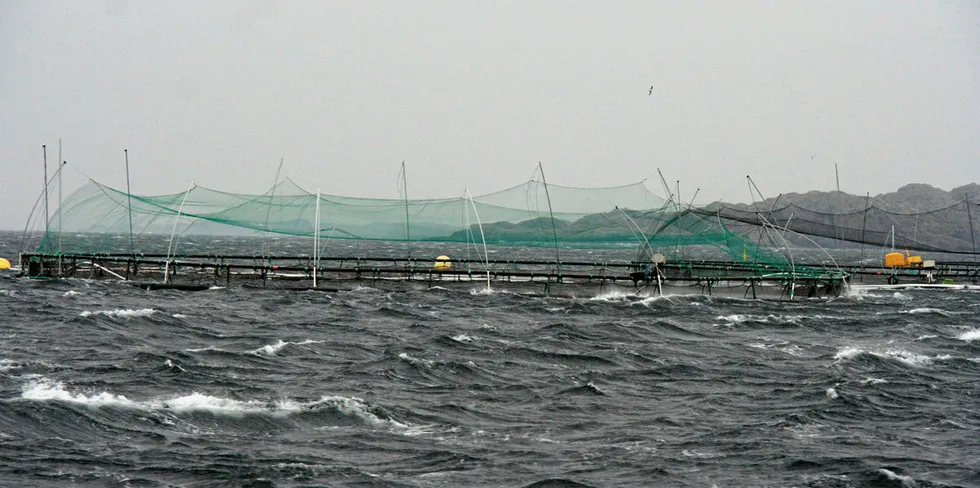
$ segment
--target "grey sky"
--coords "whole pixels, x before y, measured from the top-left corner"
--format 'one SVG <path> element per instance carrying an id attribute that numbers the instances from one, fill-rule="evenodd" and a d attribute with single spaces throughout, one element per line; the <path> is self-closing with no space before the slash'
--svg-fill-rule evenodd
<path id="1" fill-rule="evenodd" d="M 70 167 L 101 182 L 124 189 L 123 148 L 129 148 L 134 193 L 182 192 L 192 182 L 226 191 L 262 192 L 271 185 L 280 157 L 285 158 L 284 172 L 309 190 L 356 196 L 396 197 L 399 163 L 407 163 L 411 197 L 460 196 L 466 187 L 475 195 L 527 181 L 541 160 L 549 182 L 573 186 L 626 184 L 648 177 L 649 188 L 661 194 L 657 168 L 688 197 L 700 188 L 699 201 L 750 201 L 745 175 L 750 174 L 766 195 L 834 188 L 834 163 L 839 164 L 842 190 L 859 194 L 888 192 L 913 181 L 948 189 L 980 179 L 980 6 L 974 1 L 845 2 L 467 1 L 344 2 L 310 1 L 0 1 L 0 228 L 21 229 L 41 186 L 41 144 L 47 144 L 53 169 L 59 136 Z"/>

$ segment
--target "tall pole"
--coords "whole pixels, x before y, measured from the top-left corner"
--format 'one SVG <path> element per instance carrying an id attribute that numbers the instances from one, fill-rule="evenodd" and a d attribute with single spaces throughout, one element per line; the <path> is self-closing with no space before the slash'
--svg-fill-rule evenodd
<path id="1" fill-rule="evenodd" d="M 320 190 L 318 187 L 317 191 L 315 211 L 314 245 L 314 252 L 313 256 L 314 264 L 313 283 L 313 287 L 317 289 L 317 279 L 319 264 L 319 245 L 320 213 Z"/>
<path id="2" fill-rule="evenodd" d="M 549 212 L 551 219 L 555 246 L 557 265 L 560 272 L 561 267 L 561 262 L 558 244 L 556 226 L 548 188 L 542 166 L 539 160 L 539 171 L 541 175 L 549 208 Z"/>
<path id="3" fill-rule="evenodd" d="M 63 167 L 67 163 L 62 159 L 61 140 L 59 138 L 59 158 L 60 164 L 58 172 L 58 185 L 59 201 L 58 214 L 59 220 L 58 233 L 58 242 L 59 262 L 61 258 L 60 256 L 62 252 L 62 238 L 63 230 L 62 225 L 63 221 L 62 194 L 62 175 L 61 177 Z M 59 264 L 59 275 L 61 271 L 60 262 Z"/>
<path id="4" fill-rule="evenodd" d="M 835 175 L 837 195 L 838 209 L 836 219 L 838 220 L 840 231 L 840 240 L 838 243 L 838 248 L 840 248 L 842 242 L 844 237 L 843 222 L 841 221 L 842 203 L 842 196 L 840 188 L 838 166 L 835 162 Z"/>
<path id="5" fill-rule="evenodd" d="M 870 207 L 870 194 L 868 191 L 866 194 L 866 206 L 863 217 L 862 229 L 861 240 L 861 257 L 862 263 L 864 259 L 865 243 L 865 237 L 866 223 L 868 214 Z"/>
<path id="6" fill-rule="evenodd" d="M 410 242 L 410 231 L 409 208 L 409 203 L 407 191 L 407 174 L 404 160 L 402 161 L 401 168 L 402 181 L 403 185 L 402 188 L 404 197 L 405 207 L 406 238 L 406 242 Z M 410 249 L 409 251 L 409 257 L 411 254 Z"/>
<path id="7" fill-rule="evenodd" d="M 970 206 L 969 195 L 965 193 L 965 200 L 970 228 L 971 241 L 972 245 L 973 259 L 976 264 L 977 260 L 977 255 L 976 244 L 973 226 L 972 219 L 972 215 L 970 210 Z"/>
<path id="8" fill-rule="evenodd" d="M 126 185 L 129 223 L 129 230 L 131 245 L 131 251 L 135 256 L 135 247 L 133 233 L 132 211 L 131 200 L 130 179 L 128 155 L 128 149 L 124 149 L 125 161 L 126 177 L 127 187 Z"/>
<path id="9" fill-rule="evenodd" d="M 46 157 L 46 146 L 42 144 L 42 149 L 44 164 L 44 184 L 43 188 L 44 196 L 44 204 L 45 226 L 45 238 L 48 238 L 49 226 L 49 209 L 48 186 L 47 155 Z"/>

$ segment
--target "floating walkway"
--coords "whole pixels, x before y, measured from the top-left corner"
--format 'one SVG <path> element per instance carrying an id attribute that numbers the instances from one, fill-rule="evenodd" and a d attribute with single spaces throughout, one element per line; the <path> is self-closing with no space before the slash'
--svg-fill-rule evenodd
<path id="1" fill-rule="evenodd" d="M 394 291 L 437 287 L 478 291 L 486 288 L 525 294 L 556 296 L 594 296 L 615 291 L 627 293 L 698 295 L 778 299 L 839 297 L 845 287 L 847 275 L 836 270 L 825 269 L 806 273 L 789 273 L 770 265 L 717 261 L 694 261 L 665 263 L 605 262 L 525 260 L 479 260 L 427 258 L 349 257 L 320 257 L 316 266 L 311 256 L 269 256 L 192 254 L 169 259 L 162 254 L 60 254 L 26 253 L 20 256 L 21 275 L 29 277 L 58 277 L 120 280 L 145 289 L 203 290 L 215 286 L 236 286 L 286 289 L 347 290 L 364 285 Z"/>

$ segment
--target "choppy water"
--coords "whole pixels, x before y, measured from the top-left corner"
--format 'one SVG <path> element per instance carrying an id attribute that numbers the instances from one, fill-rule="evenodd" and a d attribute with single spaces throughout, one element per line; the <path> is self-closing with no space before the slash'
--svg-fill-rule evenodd
<path id="1" fill-rule="evenodd" d="M 223 288 L 202 292 L 144 291 L 113 282 L 0 278 L 0 486 L 298 486 L 511 487 L 711 486 L 890 487 L 980 486 L 980 292 L 913 291 L 870 293 L 828 301 L 784 303 L 702 297 L 603 296 L 568 299 L 434 289 L 396 294 L 367 287 L 339 293 Z"/>

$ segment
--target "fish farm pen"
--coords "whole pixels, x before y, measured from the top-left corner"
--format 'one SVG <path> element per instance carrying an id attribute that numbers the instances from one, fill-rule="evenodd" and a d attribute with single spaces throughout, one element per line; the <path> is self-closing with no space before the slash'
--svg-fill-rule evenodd
<path id="1" fill-rule="evenodd" d="M 739 206 L 716 204 L 697 207 L 654 195 L 642 182 L 616 187 L 580 188 L 546 184 L 541 166 L 528 182 L 498 192 L 439 199 L 408 199 L 403 170 L 398 199 L 357 198 L 309 192 L 286 178 L 264 194 L 229 193 L 193 185 L 183 193 L 161 195 L 134 195 L 90 180 L 60 203 L 54 213 L 34 211 L 25 231 L 19 269 L 24 277 L 66 277 L 119 280 L 142 288 L 194 290 L 232 286 L 296 289 L 342 290 L 365 286 L 394 290 L 437 287 L 477 291 L 484 289 L 562 296 L 593 296 L 603 293 L 693 294 L 776 299 L 821 298 L 840 296 L 848 284 L 901 285 L 979 284 L 972 204 L 969 200 L 945 208 L 912 214 L 888 211 L 869 202 L 861 209 L 830 213 L 765 202 Z M 939 262 L 910 254 L 909 250 L 954 258 Z M 838 248 L 861 249 L 857 261 Z M 864 258 L 866 248 L 878 257 Z"/>

